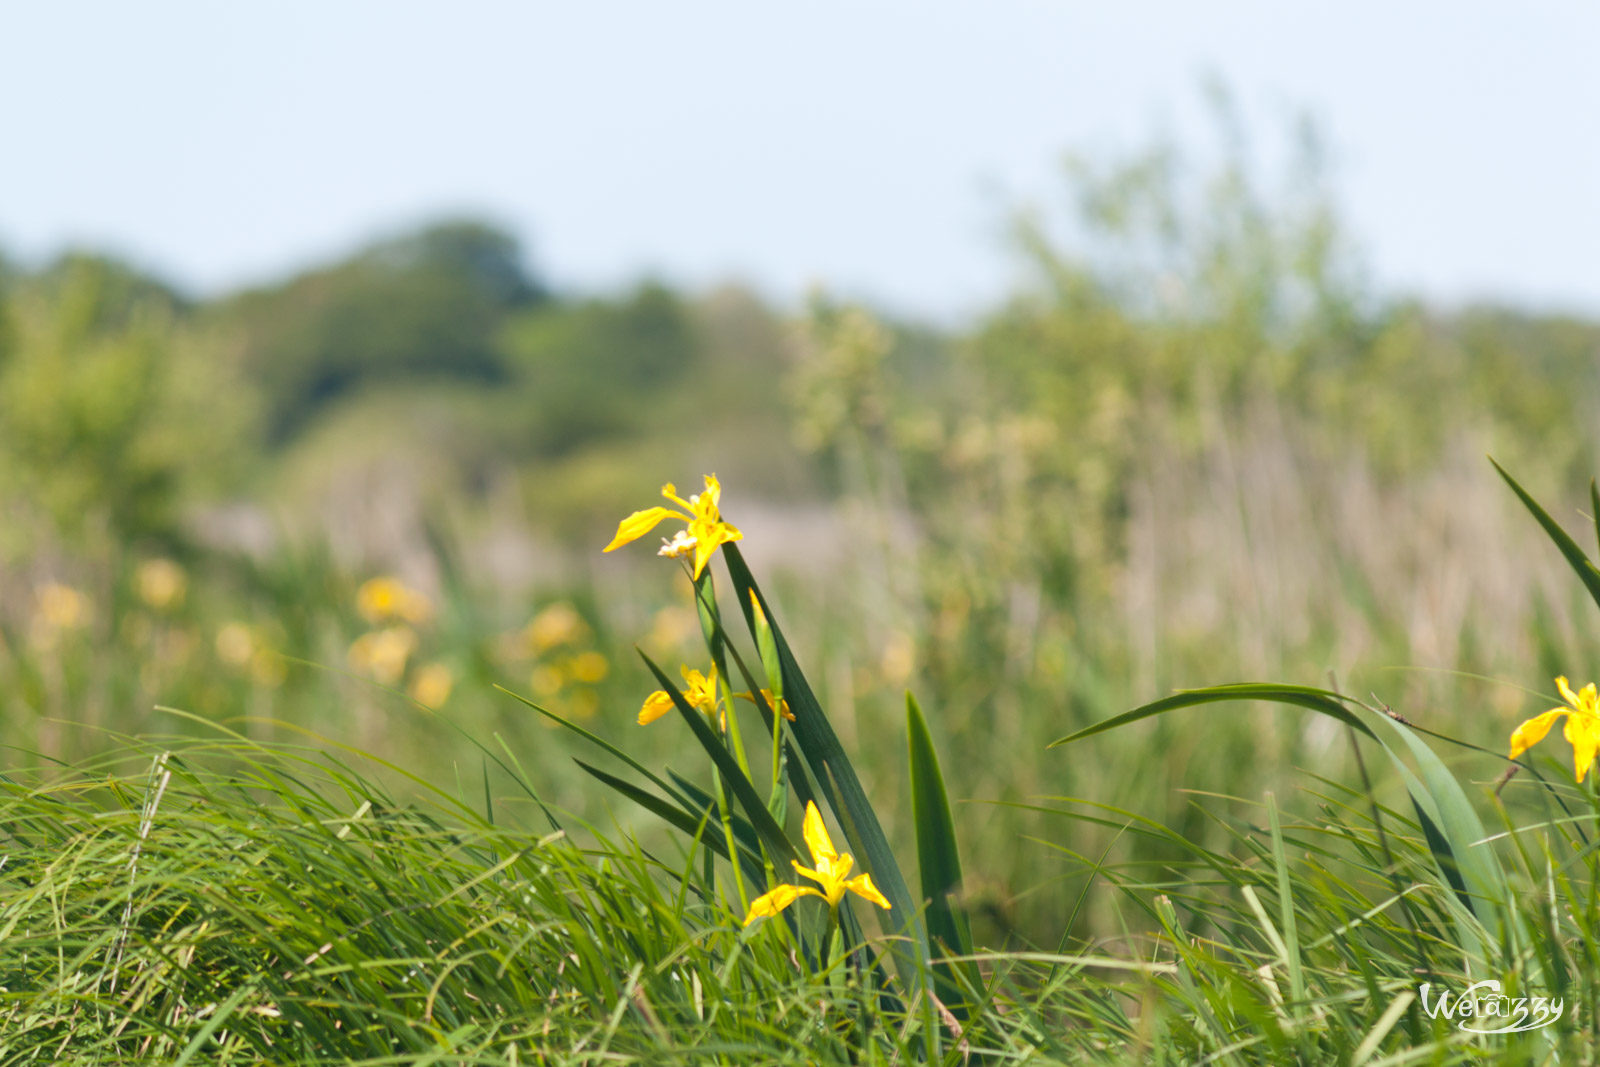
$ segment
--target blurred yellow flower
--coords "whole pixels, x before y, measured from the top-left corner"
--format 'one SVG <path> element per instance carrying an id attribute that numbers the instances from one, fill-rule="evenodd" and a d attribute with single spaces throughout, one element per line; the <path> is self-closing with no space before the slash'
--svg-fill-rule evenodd
<path id="1" fill-rule="evenodd" d="M 250 628 L 244 623 L 235 621 L 224 625 L 219 631 L 215 640 L 215 648 L 219 659 L 232 666 L 239 667 L 249 663 L 255 651 L 256 642 Z"/>
<path id="2" fill-rule="evenodd" d="M 685 682 L 683 693 L 686 700 L 691 706 L 709 715 L 715 712 L 718 703 L 717 692 L 717 671 L 714 664 L 707 675 L 683 665 L 679 670 Z M 638 717 L 638 723 L 645 726 L 671 711 L 675 706 L 672 697 L 664 690 L 658 690 L 650 695 L 644 702 Z"/>
<path id="3" fill-rule="evenodd" d="M 768 708 L 776 706 L 779 714 L 787 721 L 795 721 L 795 717 L 786 700 L 776 701 L 771 690 L 763 688 L 760 693 Z M 760 706 L 749 691 L 734 694 L 736 698 L 743 699 Z"/>
<path id="4" fill-rule="evenodd" d="M 534 668 L 530 676 L 530 686 L 535 695 L 545 698 L 551 697 L 560 692 L 563 686 L 564 682 L 561 672 L 549 665 L 541 664 Z"/>
<path id="5" fill-rule="evenodd" d="M 1573 748 L 1576 781 L 1582 783 L 1600 748 L 1600 696 L 1594 683 L 1586 684 L 1578 694 L 1571 690 L 1567 677 L 1555 678 L 1558 690 L 1568 706 L 1549 710 L 1520 724 L 1511 736 L 1510 758 L 1515 759 L 1545 737 L 1558 717 L 1567 716 L 1564 735 Z"/>
<path id="6" fill-rule="evenodd" d="M 681 507 L 684 511 L 658 506 L 633 513 L 620 522 L 616 536 L 603 551 L 608 552 L 639 539 L 661 522 L 671 518 L 686 521 L 687 528 L 665 544 L 662 555 L 683 556 L 692 548 L 694 556 L 693 576 L 699 578 L 711 556 L 721 544 L 741 540 L 743 535 L 736 527 L 722 521 L 719 510 L 720 484 L 714 474 L 704 475 L 705 490 L 686 501 L 679 497 L 674 484 L 668 483 L 662 489 L 662 496 Z"/>
<path id="7" fill-rule="evenodd" d="M 597 684 L 605 679 L 609 672 L 609 663 L 606 657 L 598 651 L 586 651 L 572 658 L 569 668 L 570 677 L 575 681 L 589 685 Z"/>
<path id="8" fill-rule="evenodd" d="M 242 622 L 234 621 L 224 625 L 218 632 L 214 644 L 218 658 L 227 665 L 248 674 L 255 684 L 266 687 L 275 687 L 283 683 L 287 674 L 287 665 L 282 655 L 264 644 L 256 630 Z"/>
<path id="9" fill-rule="evenodd" d="M 692 634 L 698 632 L 698 620 L 694 610 L 678 605 L 669 605 L 656 612 L 652 619 L 651 627 L 641 640 L 641 645 L 656 658 L 665 658 L 667 654 L 678 650 Z"/>
<path id="10" fill-rule="evenodd" d="M 571 717 L 579 719 L 586 719 L 593 718 L 599 710 L 599 700 L 596 694 L 590 690 L 579 690 L 571 695 L 568 700 L 566 710 Z"/>
<path id="11" fill-rule="evenodd" d="M 797 873 L 817 883 L 821 889 L 783 884 L 753 901 L 744 922 L 746 927 L 758 918 L 774 916 L 803 896 L 814 896 L 824 899 L 832 910 L 836 908 L 848 890 L 886 910 L 892 906 L 874 885 L 869 874 L 864 873 L 850 880 L 848 875 L 853 865 L 853 856 L 835 850 L 815 803 L 808 801 L 803 823 L 803 835 L 813 860 L 814 869 L 801 866 L 798 861 L 791 861 Z"/>
<path id="12" fill-rule="evenodd" d="M 90 606 L 87 597 L 76 589 L 60 583 L 49 583 L 37 589 L 35 597 L 35 622 L 48 629 L 57 631 L 81 628 L 89 622 Z"/>
<path id="13" fill-rule="evenodd" d="M 389 576 L 371 578 L 362 584 L 357 591 L 357 610 L 373 626 L 399 620 L 420 626 L 432 617 L 433 607 L 431 600 L 424 594 L 407 586 L 397 578 Z"/>
<path id="14" fill-rule="evenodd" d="M 385 629 L 364 634 L 353 643 L 348 652 L 348 663 L 358 672 L 368 675 L 381 685 L 394 686 L 403 678 L 407 662 L 417 646 L 417 635 L 408 626 L 392 626 Z"/>
<path id="15" fill-rule="evenodd" d="M 150 608 L 160 613 L 180 606 L 186 594 L 187 580 L 184 570 L 174 561 L 162 557 L 141 561 L 135 572 L 135 586 L 139 597 Z"/>
<path id="16" fill-rule="evenodd" d="M 437 708 L 446 703 L 453 689 L 454 681 L 453 674 L 447 666 L 438 662 L 432 662 L 423 666 L 416 672 L 408 691 L 413 700 L 429 708 Z"/>
<path id="17" fill-rule="evenodd" d="M 559 601 L 551 604 L 534 616 L 521 633 L 526 646 L 532 653 L 537 654 L 559 645 L 576 643 L 586 635 L 587 627 L 576 609 L 569 602 Z"/>
<path id="18" fill-rule="evenodd" d="M 287 665 L 282 655 L 276 651 L 265 647 L 257 647 L 250 660 L 249 666 L 251 678 L 257 685 L 274 688 L 282 684 L 287 677 Z"/>
<path id="19" fill-rule="evenodd" d="M 904 684 L 909 678 L 914 666 L 915 648 L 914 641 L 910 634 L 903 631 L 894 631 L 886 642 L 880 661 L 880 670 L 885 681 L 894 685 Z"/>

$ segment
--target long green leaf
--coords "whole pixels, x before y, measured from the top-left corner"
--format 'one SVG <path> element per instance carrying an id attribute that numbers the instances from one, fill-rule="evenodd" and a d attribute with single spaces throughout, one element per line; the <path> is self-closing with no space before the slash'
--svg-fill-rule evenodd
<path id="1" fill-rule="evenodd" d="M 974 951 L 968 915 L 953 899 L 960 889 L 963 875 L 951 812 L 938 758 L 924 716 L 913 694 L 906 692 L 907 741 L 912 803 L 922 897 L 927 906 L 926 921 L 930 937 L 944 945 L 944 955 L 970 956 Z M 935 961 L 934 969 L 942 1000 L 958 1009 L 965 996 L 947 962 Z M 982 988 L 976 971 L 970 963 L 962 965 L 969 988 Z"/>
<path id="2" fill-rule="evenodd" d="M 1415 733 L 1391 716 L 1373 714 L 1368 717 L 1391 728 L 1422 771 L 1420 779 L 1385 739 L 1347 707 L 1341 694 L 1319 688 L 1265 683 L 1241 683 L 1183 691 L 1097 723 L 1051 743 L 1052 747 L 1086 738 L 1126 724 L 1182 708 L 1236 700 L 1257 700 L 1297 706 L 1331 716 L 1378 743 L 1402 778 L 1442 878 L 1478 923 L 1504 944 L 1507 936 L 1515 936 L 1508 914 L 1509 893 L 1503 872 L 1486 844 L 1482 826 L 1455 776 Z M 1469 955 L 1488 956 L 1471 927 L 1463 923 L 1458 931 L 1462 947 Z"/>
<path id="3" fill-rule="evenodd" d="M 1520 485 L 1513 477 L 1491 458 L 1490 462 L 1544 529 L 1581 580 L 1596 604 L 1600 607 L 1600 572 L 1575 541 Z M 1597 516 L 1597 529 L 1600 529 L 1600 516 Z M 1591 500 L 1595 498 L 1591 487 Z"/>
<path id="4" fill-rule="evenodd" d="M 496 688 L 576 734 L 627 764 L 630 768 L 643 775 L 664 792 L 682 804 L 688 806 L 686 798 L 675 792 L 672 786 L 619 747 L 580 725 L 556 713 L 551 711 L 503 686 L 496 684 Z"/>
<path id="5" fill-rule="evenodd" d="M 1467 903 L 1480 922 L 1505 947 L 1513 947 L 1519 932 L 1510 888 L 1503 870 L 1486 840 L 1489 836 L 1459 781 L 1434 751 L 1405 724 L 1389 716 L 1375 716 L 1379 723 L 1391 729 L 1400 739 L 1419 769 L 1425 794 L 1432 800 L 1438 831 L 1448 844 L 1450 861 L 1455 865 Z"/>
<path id="6" fill-rule="evenodd" d="M 785 697 L 796 720 L 790 726 L 798 747 L 856 854 L 892 907 L 883 919 L 886 929 L 908 939 L 915 957 L 907 962 L 899 951 L 893 953 L 897 971 L 908 989 L 920 988 L 927 973 L 929 956 L 926 931 L 919 912 L 880 824 L 853 767 L 790 648 L 770 604 L 762 594 L 737 547 L 730 543 L 721 548 L 748 626 L 755 632 L 752 604 L 760 604 L 780 663 Z M 936 1040 L 936 1024 L 930 1027 Z"/>
<path id="7" fill-rule="evenodd" d="M 716 812 L 711 804 L 697 814 L 677 808 L 672 803 L 633 784 L 575 758 L 574 762 L 587 773 L 614 791 L 638 804 L 692 838 L 699 837 L 701 843 L 725 860 L 729 858 L 725 842 L 715 834 L 702 833 L 701 829 L 706 819 L 715 819 Z M 761 859 L 741 847 L 739 861 L 746 875 L 757 881 L 765 877 Z"/>
<path id="8" fill-rule="evenodd" d="M 1169 711 L 1210 703 L 1244 700 L 1254 700 L 1296 705 L 1326 714 L 1370 737 L 1374 736 L 1371 730 L 1345 706 L 1340 695 L 1332 691 L 1311 687 L 1265 683 L 1237 683 L 1190 690 L 1184 690 L 1105 720 L 1053 741 L 1048 747 L 1057 747 Z"/>
<path id="9" fill-rule="evenodd" d="M 704 715 L 689 704 L 682 693 L 649 657 L 641 653 L 641 657 L 719 770 L 738 802 L 745 810 L 745 816 L 775 858 L 784 861 L 800 857 L 793 843 L 774 819 L 733 756 L 705 719 Z"/>
<path id="10" fill-rule="evenodd" d="M 1595 527 L 1597 547 L 1600 547 L 1600 486 L 1591 478 L 1590 488 L 1591 506 L 1591 518 Z"/>

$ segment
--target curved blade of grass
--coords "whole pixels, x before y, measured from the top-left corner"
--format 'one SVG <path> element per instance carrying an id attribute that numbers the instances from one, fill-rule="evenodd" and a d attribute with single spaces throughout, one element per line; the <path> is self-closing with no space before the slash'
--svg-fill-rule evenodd
<path id="1" fill-rule="evenodd" d="M 1490 462 L 1544 529 L 1573 569 L 1598 606 L 1600 606 L 1600 571 L 1573 539 L 1520 485 L 1510 474 L 1490 457 Z M 1596 515 L 1598 536 L 1600 536 L 1600 515 Z M 1591 485 L 1591 500 L 1595 499 L 1595 490 Z"/>
<path id="2" fill-rule="evenodd" d="M 1319 688 L 1262 683 L 1240 683 L 1179 692 L 1093 725 L 1053 742 L 1051 747 L 1086 738 L 1126 724 L 1182 708 L 1236 700 L 1257 700 L 1292 705 L 1329 715 L 1378 743 L 1402 778 L 1442 878 L 1481 925 L 1504 943 L 1511 930 L 1508 919 L 1509 890 L 1502 869 L 1484 842 L 1487 835 L 1454 775 L 1414 732 L 1389 715 L 1371 715 L 1376 721 L 1388 724 L 1422 771 L 1420 779 L 1401 758 L 1396 750 L 1345 704 L 1341 694 Z M 1479 939 L 1467 924 L 1458 924 L 1462 948 L 1472 955 L 1484 955 Z"/>
<path id="3" fill-rule="evenodd" d="M 1048 747 L 1055 747 L 1092 736 L 1137 721 L 1173 710 L 1209 703 L 1243 700 L 1255 700 L 1295 705 L 1326 714 L 1370 737 L 1375 737 L 1370 729 L 1346 707 L 1339 694 L 1321 688 L 1267 683 L 1237 683 L 1182 691 L 1115 716 L 1053 741 Z"/>

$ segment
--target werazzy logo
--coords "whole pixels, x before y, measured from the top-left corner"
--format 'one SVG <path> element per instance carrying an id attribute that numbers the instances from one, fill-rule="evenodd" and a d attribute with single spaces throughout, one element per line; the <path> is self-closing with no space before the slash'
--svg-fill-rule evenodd
<path id="1" fill-rule="evenodd" d="M 1500 981 L 1491 979 L 1474 983 L 1454 998 L 1449 990 L 1441 989 L 1436 999 L 1430 1003 L 1431 983 L 1422 983 L 1418 989 L 1423 1009 L 1430 1018 L 1444 1017 L 1457 1019 L 1458 1028 L 1464 1031 L 1482 1034 L 1510 1034 L 1546 1027 L 1560 1019 L 1564 1011 L 1564 1000 L 1541 996 L 1513 997 L 1503 994 Z M 1501 1025 L 1479 1025 L 1497 1022 Z"/>

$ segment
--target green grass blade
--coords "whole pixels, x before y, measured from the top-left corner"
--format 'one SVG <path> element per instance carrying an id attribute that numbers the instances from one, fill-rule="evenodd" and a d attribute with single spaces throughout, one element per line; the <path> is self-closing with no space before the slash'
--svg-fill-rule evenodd
<path id="1" fill-rule="evenodd" d="M 908 757 L 912 804 L 922 898 L 926 905 L 926 923 L 930 937 L 944 946 L 944 955 L 971 955 L 974 951 L 967 912 L 952 900 L 963 880 L 959 850 L 941 769 L 925 718 L 913 694 L 906 692 Z M 945 978 L 939 984 L 941 998 L 954 1007 L 962 998 L 962 989 L 948 972 L 950 964 L 934 963 L 936 976 Z M 971 989 L 980 987 L 979 976 L 968 967 L 966 978 Z"/>
<path id="2" fill-rule="evenodd" d="M 1303 1010 L 1307 992 L 1293 893 L 1293 880 L 1284 840 L 1279 809 L 1274 795 L 1269 792 L 1266 797 L 1268 809 L 1273 863 L 1276 875 L 1284 959 L 1291 986 L 1291 997 L 1297 1011 Z"/>
<path id="3" fill-rule="evenodd" d="M 1295 705 L 1326 714 L 1370 737 L 1374 736 L 1369 728 L 1345 706 L 1339 694 L 1321 688 L 1264 683 L 1238 683 L 1190 690 L 1184 690 L 1092 725 L 1052 742 L 1049 747 L 1055 747 L 1077 741 L 1137 721 L 1170 711 L 1210 703 L 1244 700 L 1255 700 Z"/>
<path id="4" fill-rule="evenodd" d="M 1590 487 L 1591 507 L 1591 518 L 1595 527 L 1597 548 L 1600 548 L 1600 485 L 1597 485 L 1595 480 L 1591 479 Z"/>
<path id="5" fill-rule="evenodd" d="M 1183 691 L 1116 716 L 1055 741 L 1051 747 L 1086 738 L 1129 723 L 1182 708 L 1235 700 L 1260 700 L 1305 708 L 1338 719 L 1379 744 L 1404 781 L 1441 877 L 1480 924 L 1504 944 L 1506 936 L 1515 936 L 1508 917 L 1509 892 L 1503 871 L 1484 841 L 1487 835 L 1455 777 L 1433 751 L 1410 729 L 1389 715 L 1370 715 L 1375 722 L 1387 724 L 1422 771 L 1420 778 L 1400 757 L 1399 752 L 1345 704 L 1340 694 L 1319 688 L 1257 683 L 1242 683 Z M 1470 956 L 1487 954 L 1469 924 L 1459 924 L 1460 945 Z"/>
<path id="6" fill-rule="evenodd" d="M 1432 749 L 1407 726 L 1390 716 L 1378 716 L 1399 738 L 1420 772 L 1421 784 L 1409 786 L 1415 799 L 1419 788 L 1432 803 L 1432 818 L 1448 852 L 1435 858 L 1443 865 L 1450 864 L 1459 875 L 1458 892 L 1484 927 L 1504 945 L 1517 938 L 1518 930 L 1513 917 L 1516 913 L 1506 876 L 1487 841 L 1488 834 L 1457 778 Z"/>
<path id="7" fill-rule="evenodd" d="M 1584 585 L 1597 605 L 1600 606 L 1600 571 L 1574 540 L 1520 485 L 1509 473 L 1491 458 L 1490 462 L 1544 529 L 1549 537 L 1556 545 Z M 1600 516 L 1597 516 L 1597 529 L 1600 529 Z M 1594 490 L 1591 486 L 1591 500 L 1594 500 Z"/>
<path id="8" fill-rule="evenodd" d="M 664 792 L 686 806 L 687 802 L 685 798 L 677 794 L 672 785 L 664 780 L 622 749 L 582 726 L 500 685 L 496 688 L 543 715 L 559 725 L 571 731 L 625 763 L 632 769 L 645 777 Z"/>

